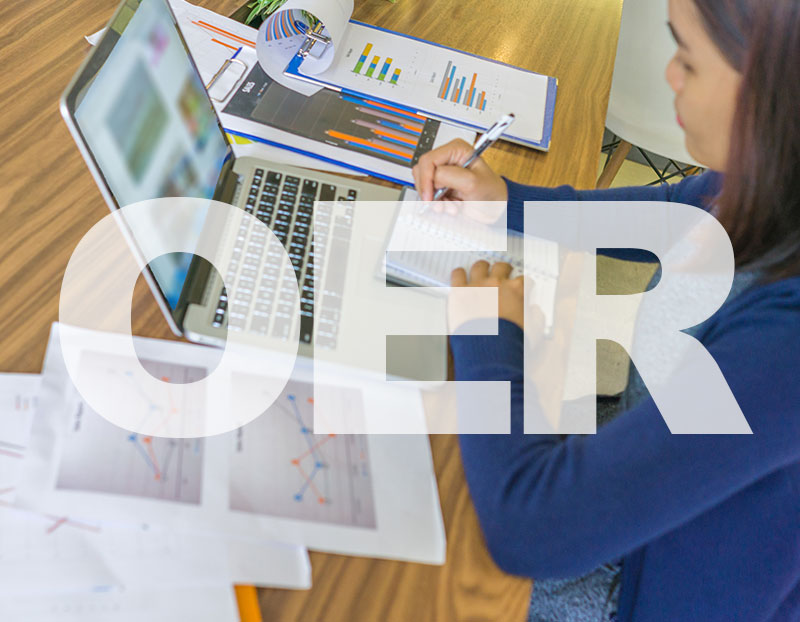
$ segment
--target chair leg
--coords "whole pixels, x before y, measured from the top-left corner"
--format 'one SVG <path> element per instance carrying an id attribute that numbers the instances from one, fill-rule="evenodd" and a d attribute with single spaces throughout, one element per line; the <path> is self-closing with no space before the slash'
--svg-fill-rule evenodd
<path id="1" fill-rule="evenodd" d="M 619 144 L 614 151 L 600 175 L 596 184 L 596 188 L 600 189 L 604 188 L 608 188 L 617 174 L 632 147 L 631 143 L 621 140 Z"/>

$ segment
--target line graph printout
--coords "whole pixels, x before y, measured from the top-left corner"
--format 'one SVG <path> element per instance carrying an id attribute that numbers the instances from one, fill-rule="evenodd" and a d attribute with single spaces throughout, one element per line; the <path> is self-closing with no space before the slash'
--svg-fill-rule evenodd
<path id="1" fill-rule="evenodd" d="M 72 411 L 59 467 L 56 485 L 58 489 L 83 490 L 197 504 L 201 502 L 204 439 L 180 439 L 146 436 L 129 432 L 107 421 L 79 399 Z M 189 402 L 189 392 L 181 391 L 181 385 L 205 378 L 207 369 L 169 362 L 141 359 L 142 366 L 151 374 L 167 383 L 163 385 L 168 396 L 150 396 L 141 391 L 135 377 L 141 370 L 127 370 L 122 358 L 106 353 L 86 351 L 81 358 L 80 373 L 91 373 L 96 380 L 108 383 L 110 387 L 127 385 L 136 387 L 141 404 L 142 419 L 164 420 L 168 418 L 203 416 L 202 405 Z"/>
<path id="2" fill-rule="evenodd" d="M 84 353 L 98 352 L 96 370 L 108 365 L 119 372 L 110 342 L 131 337 L 53 325 L 45 359 L 41 392 L 16 498 L 21 507 L 76 521 L 97 521 L 104 527 L 147 523 L 178 530 L 191 528 L 244 539 L 273 540 L 311 548 L 337 553 L 435 563 L 444 562 L 445 541 L 428 438 L 423 435 L 362 435 L 356 438 L 313 436 L 311 409 L 313 367 L 297 364 L 292 382 L 277 384 L 257 373 L 258 365 L 249 359 L 231 375 L 233 393 L 251 392 L 253 380 L 260 395 L 285 407 L 269 408 L 237 434 L 237 430 L 206 439 L 196 447 L 184 447 L 182 472 L 185 478 L 178 503 L 173 488 L 159 498 L 163 483 L 153 483 L 155 471 L 123 430 L 94 417 L 78 395 L 63 358 L 69 355 L 79 371 Z M 425 420 L 420 390 L 387 383 L 352 383 L 334 374 L 313 388 L 317 398 L 325 397 L 327 416 L 364 417 L 373 408 L 384 408 L 390 415 Z M 156 361 L 173 366 L 171 372 L 202 373 L 196 368 L 215 369 L 219 352 L 195 345 L 133 337 L 139 362 Z M 260 556 L 268 566 L 267 584 L 301 586 L 308 583 L 307 556 L 288 579 L 282 569 L 288 565 L 273 554 Z M 169 484 L 176 452 L 165 470 L 162 439 L 153 439 L 153 451 Z M 65 333 L 82 347 L 71 354 L 60 347 Z M 249 564 L 239 564 L 236 579 L 256 579 Z M 98 472 L 102 467 L 130 477 L 114 480 Z M 328 391 L 339 396 L 328 411 Z M 73 525 L 61 524 L 55 530 L 79 531 Z M 178 391 L 177 408 L 185 406 Z M 114 448 L 103 454 L 103 444 Z M 290 407 L 291 394 L 298 411 Z M 165 366 L 152 373 L 166 373 Z M 195 484 L 202 476 L 202 490 Z M 238 384 L 240 374 L 247 382 Z"/>
<path id="3" fill-rule="evenodd" d="M 317 435 L 313 433 L 313 387 L 310 383 L 291 380 L 275 403 L 261 416 L 232 435 L 233 448 L 230 469 L 230 506 L 232 510 L 357 527 L 374 528 L 376 524 L 372 477 L 367 437 L 363 435 Z M 360 391 L 337 390 L 343 401 L 342 407 L 351 412 L 364 413 Z"/>

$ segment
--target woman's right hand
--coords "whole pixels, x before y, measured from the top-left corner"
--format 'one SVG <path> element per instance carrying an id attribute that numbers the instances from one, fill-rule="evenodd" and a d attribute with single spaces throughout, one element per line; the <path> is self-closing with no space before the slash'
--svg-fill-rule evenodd
<path id="1" fill-rule="evenodd" d="M 507 188 L 504 180 L 489 167 L 483 159 L 479 158 L 467 169 L 461 166 L 469 158 L 473 151 L 473 146 L 461 139 L 456 139 L 423 155 L 412 169 L 417 191 L 423 201 L 432 201 L 436 189 L 444 187 L 450 188 L 443 200 L 456 201 L 499 201 L 506 202 L 508 198 Z M 435 202 L 434 209 L 439 210 Z"/>

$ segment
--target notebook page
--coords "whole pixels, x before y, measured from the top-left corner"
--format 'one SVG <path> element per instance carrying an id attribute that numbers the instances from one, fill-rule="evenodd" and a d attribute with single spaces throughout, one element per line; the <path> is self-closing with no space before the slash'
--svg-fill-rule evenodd
<path id="1" fill-rule="evenodd" d="M 460 215 L 454 216 L 429 210 L 419 214 L 420 203 L 408 200 L 410 193 L 406 193 L 406 199 L 400 209 L 387 247 L 386 278 L 407 284 L 421 286 L 449 286 L 451 271 L 459 266 L 467 269 L 475 262 L 482 259 L 492 263 L 504 261 L 512 265 L 512 278 L 524 273 L 536 282 L 532 292 L 532 302 L 542 308 L 548 329 L 552 326 L 556 287 L 559 270 L 559 252 L 557 242 L 529 237 L 528 243 L 533 245 L 533 261 L 524 267 L 524 237 L 521 233 L 492 225 L 488 225 Z M 392 250 L 398 248 L 414 250 Z"/>

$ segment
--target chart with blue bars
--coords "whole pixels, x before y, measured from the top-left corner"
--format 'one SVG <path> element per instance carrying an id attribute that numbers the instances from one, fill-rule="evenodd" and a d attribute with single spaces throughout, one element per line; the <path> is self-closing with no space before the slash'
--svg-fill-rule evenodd
<path id="1" fill-rule="evenodd" d="M 384 81 L 394 85 L 398 84 L 401 73 L 401 69 L 396 67 L 389 73 L 394 59 L 390 57 L 385 57 L 379 72 L 375 75 L 376 70 L 382 57 L 379 55 L 373 55 L 363 75 L 369 78 L 373 78 L 379 81 Z M 367 43 L 353 69 L 353 73 L 360 74 L 373 48 L 373 43 Z"/>
<path id="2" fill-rule="evenodd" d="M 290 90 L 271 80 L 257 64 L 242 83 L 250 87 L 240 86 L 227 105 L 223 112 L 261 123 L 308 138 L 405 166 L 414 166 L 421 155 L 432 149 L 441 122 L 423 116 L 401 107 L 366 97 L 344 94 L 325 89 L 308 97 Z M 394 81 L 401 71 L 391 67 L 392 58 L 386 58 L 381 68 L 372 70 L 372 79 L 378 80 L 383 76 L 383 84 L 388 84 L 385 79 L 391 75 Z M 361 66 L 362 75 L 367 75 Z M 380 67 L 377 60 L 374 67 Z"/>
<path id="3" fill-rule="evenodd" d="M 443 100 L 461 104 L 465 106 L 477 109 L 482 111 L 486 109 L 487 94 L 484 90 L 478 91 L 476 84 L 478 77 L 478 73 L 473 73 L 469 81 L 469 86 L 467 87 L 467 75 L 457 75 L 457 68 L 452 61 L 449 61 L 443 75 L 443 79 L 438 94 L 438 98 Z"/>

